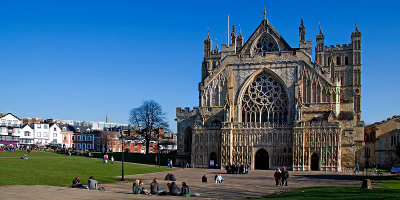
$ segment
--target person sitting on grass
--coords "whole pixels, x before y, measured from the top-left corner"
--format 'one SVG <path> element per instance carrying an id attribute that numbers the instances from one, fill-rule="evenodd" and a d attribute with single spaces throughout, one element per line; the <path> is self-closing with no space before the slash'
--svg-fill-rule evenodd
<path id="1" fill-rule="evenodd" d="M 22 159 L 28 159 L 28 156 L 24 153 L 23 157 L 20 158 Z"/>
<path id="2" fill-rule="evenodd" d="M 186 183 L 187 182 L 182 182 L 182 186 L 180 196 L 190 196 L 189 192 L 189 188 Z"/>
<path id="3" fill-rule="evenodd" d="M 179 193 L 179 188 L 176 184 L 175 182 L 172 182 L 169 188 L 169 191 L 170 195 L 177 196 L 181 193 Z"/>
<path id="4" fill-rule="evenodd" d="M 82 184 L 80 183 L 80 179 L 77 175 L 74 180 L 72 182 L 72 186 L 70 187 L 75 188 L 82 188 Z"/>
<path id="5" fill-rule="evenodd" d="M 143 187 L 144 186 L 140 185 L 140 181 L 138 178 L 133 185 L 133 193 L 136 194 L 141 194 L 143 191 Z"/>
<path id="6" fill-rule="evenodd" d="M 157 195 L 159 190 L 159 186 L 158 179 L 156 178 L 154 178 L 153 181 L 150 186 L 150 193 L 154 195 Z"/>
<path id="7" fill-rule="evenodd" d="M 98 181 L 95 180 L 93 176 L 90 176 L 89 180 L 88 181 L 88 185 L 90 190 L 97 190 L 98 185 Z"/>

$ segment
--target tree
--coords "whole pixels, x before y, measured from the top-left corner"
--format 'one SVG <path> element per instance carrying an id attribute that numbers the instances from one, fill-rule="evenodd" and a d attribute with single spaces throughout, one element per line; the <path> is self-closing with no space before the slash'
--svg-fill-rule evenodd
<path id="1" fill-rule="evenodd" d="M 130 117 L 129 121 L 133 124 L 137 126 L 141 126 L 144 127 L 146 147 L 146 153 L 149 153 L 149 149 L 150 141 L 153 136 L 153 135 L 156 131 L 154 130 L 159 127 L 163 127 L 164 129 L 168 129 L 168 124 L 165 120 L 165 116 L 166 114 L 162 111 L 162 107 L 158 103 L 153 100 L 145 100 L 140 107 L 134 108 L 130 111 Z"/>

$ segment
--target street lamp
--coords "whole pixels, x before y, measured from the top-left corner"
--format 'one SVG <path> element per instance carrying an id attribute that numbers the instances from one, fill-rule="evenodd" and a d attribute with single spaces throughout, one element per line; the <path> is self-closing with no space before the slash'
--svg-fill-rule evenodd
<path id="1" fill-rule="evenodd" d="M 125 181 L 124 174 L 124 138 L 122 132 L 122 127 L 121 129 L 121 133 L 122 147 L 122 176 L 120 180 L 121 181 Z"/>

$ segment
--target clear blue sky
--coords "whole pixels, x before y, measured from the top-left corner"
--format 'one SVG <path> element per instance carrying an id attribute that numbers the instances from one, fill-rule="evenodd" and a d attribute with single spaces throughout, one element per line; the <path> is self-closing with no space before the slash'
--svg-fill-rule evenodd
<path id="1" fill-rule="evenodd" d="M 362 118 L 367 123 L 372 123 L 400 113 L 399 65 L 400 27 L 399 1 L 393 1 L 311 1 L 198 1 L 194 2 L 182 1 L 1 1 L 0 6 L 0 104 L 0 111 L 13 113 L 19 117 L 35 117 L 96 121 L 104 121 L 107 112 L 111 122 L 127 123 L 130 109 L 139 106 L 144 100 L 153 99 L 162 105 L 166 113 L 172 130 L 176 131 L 175 107 L 198 106 L 198 83 L 201 77 L 201 63 L 203 55 L 203 42 L 209 28 L 213 40 L 217 38 L 219 44 L 227 42 L 227 17 L 229 13 L 231 24 L 240 25 L 245 39 L 249 37 L 262 20 L 264 7 L 267 7 L 267 17 L 277 30 L 292 47 L 298 47 L 298 27 L 302 17 L 306 27 L 306 39 L 311 39 L 315 46 L 315 37 L 318 32 L 318 22 L 321 22 L 326 44 L 341 44 L 350 42 L 350 36 L 356 22 L 362 34 Z"/>

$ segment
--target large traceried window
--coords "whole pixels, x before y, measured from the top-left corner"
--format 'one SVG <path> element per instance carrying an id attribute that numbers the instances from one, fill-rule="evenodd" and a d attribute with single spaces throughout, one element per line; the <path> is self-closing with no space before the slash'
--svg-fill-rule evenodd
<path id="1" fill-rule="evenodd" d="M 288 111 L 287 110 L 287 104 L 288 98 L 286 93 L 282 85 L 270 75 L 264 72 L 256 76 L 253 82 L 249 85 L 244 94 L 242 100 L 242 122 L 267 122 L 281 124 L 287 122 Z"/>
<path id="2" fill-rule="evenodd" d="M 254 50 L 256 52 L 261 52 L 263 53 L 268 52 L 272 52 L 279 51 L 279 50 L 278 46 L 275 41 L 272 37 L 268 35 L 264 35 L 258 40 Z"/>

